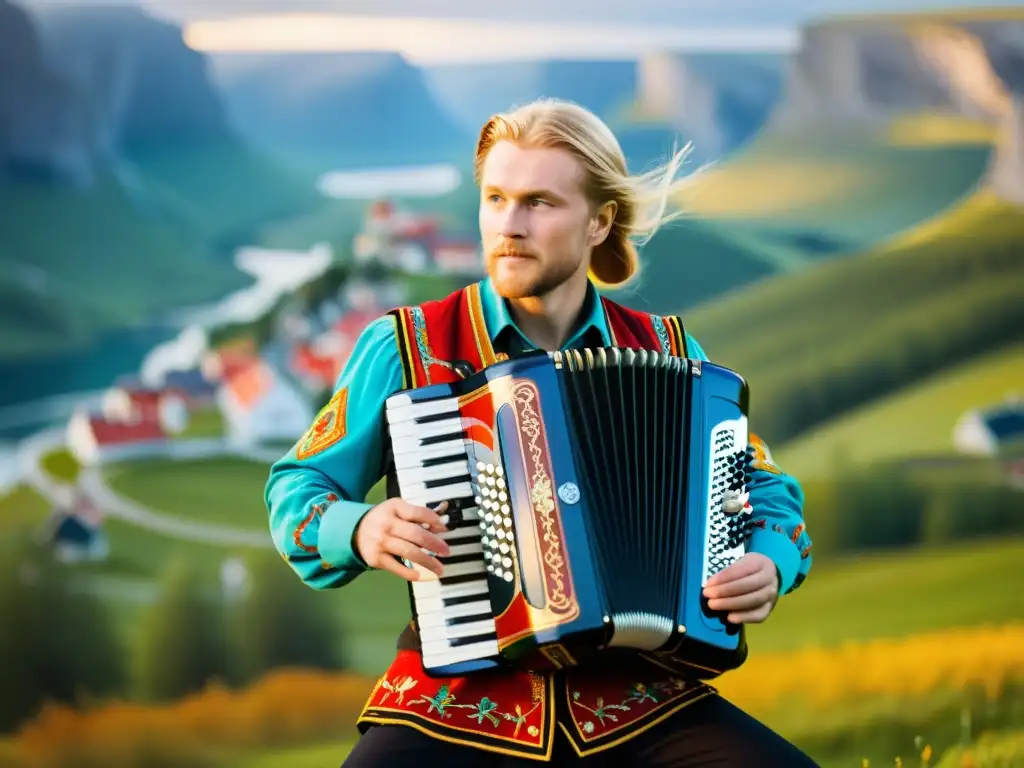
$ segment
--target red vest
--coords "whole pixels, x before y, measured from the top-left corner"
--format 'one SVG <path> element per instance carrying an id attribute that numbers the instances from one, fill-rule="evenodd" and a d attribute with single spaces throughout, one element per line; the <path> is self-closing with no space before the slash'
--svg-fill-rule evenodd
<path id="1" fill-rule="evenodd" d="M 425 675 L 418 650 L 399 650 L 393 663 L 376 684 L 357 722 L 361 730 L 372 724 L 405 724 L 443 740 L 542 761 L 550 759 L 556 723 L 581 756 L 600 751 L 630 739 L 692 702 L 716 692 L 710 685 L 693 680 L 686 664 L 666 655 L 637 653 L 617 659 L 613 668 L 602 668 L 600 674 L 572 667 L 547 674 L 515 671 L 485 672 L 461 678 L 437 679 Z M 458 380 L 460 360 L 476 371 L 505 359 L 495 353 L 484 320 L 479 284 L 473 284 L 440 300 L 394 310 L 407 389 Z M 685 333 L 678 318 L 665 318 L 638 312 L 601 298 L 613 346 L 661 351 L 685 357 Z"/>

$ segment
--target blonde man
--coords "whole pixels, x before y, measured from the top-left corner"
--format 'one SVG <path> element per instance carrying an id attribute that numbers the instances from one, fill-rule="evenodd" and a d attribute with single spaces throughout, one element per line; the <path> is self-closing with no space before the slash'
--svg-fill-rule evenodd
<path id="1" fill-rule="evenodd" d="M 680 320 L 632 311 L 599 295 L 597 285 L 623 286 L 640 268 L 636 246 L 677 213 L 668 211 L 684 152 L 678 152 L 664 168 L 643 176 L 631 176 L 614 135 L 598 117 L 573 103 L 545 99 L 493 117 L 482 128 L 475 154 L 475 179 L 480 189 L 479 224 L 488 278 L 436 301 L 394 310 L 367 326 L 338 382 L 335 395 L 305 437 L 272 468 L 265 493 L 275 545 L 307 585 L 319 589 L 340 588 L 368 569 L 385 570 L 413 582 L 418 574 L 400 559 L 439 573 L 449 551 L 439 510 L 415 506 L 399 498 L 384 428 L 384 401 L 397 391 L 448 381 L 529 350 L 614 346 L 650 349 L 707 360 Z M 417 627 L 411 621 L 399 637 L 396 658 L 371 692 L 358 724 L 362 734 L 345 766 L 525 766 L 538 761 L 599 766 L 809 766 L 815 763 L 787 742 L 716 695 L 710 686 L 687 675 L 688 665 L 637 653 L 616 657 L 597 668 L 571 668 L 554 673 L 486 671 L 438 680 L 424 673 Z M 707 583 L 709 605 L 736 623 L 764 622 L 780 595 L 797 588 L 810 570 L 810 541 L 802 521 L 802 494 L 797 482 L 774 466 L 764 443 L 752 436 L 756 456 L 751 495 L 755 518 L 748 554 Z M 382 475 L 388 477 L 389 499 L 373 507 L 361 501 Z"/>

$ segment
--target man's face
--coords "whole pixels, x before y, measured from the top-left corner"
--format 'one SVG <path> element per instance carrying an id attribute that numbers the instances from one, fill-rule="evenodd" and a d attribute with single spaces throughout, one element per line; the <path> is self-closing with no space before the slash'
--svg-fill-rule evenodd
<path id="1" fill-rule="evenodd" d="M 524 148 L 510 141 L 499 141 L 489 151 L 482 170 L 479 222 L 486 268 L 499 294 L 507 298 L 521 298 L 544 295 L 586 267 L 594 237 L 593 215 L 583 190 L 583 170 L 571 152 L 560 148 Z"/>

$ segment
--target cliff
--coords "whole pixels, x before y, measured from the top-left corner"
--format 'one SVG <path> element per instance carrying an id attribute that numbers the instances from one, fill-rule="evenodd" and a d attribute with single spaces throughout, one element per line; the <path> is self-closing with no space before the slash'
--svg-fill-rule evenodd
<path id="1" fill-rule="evenodd" d="M 949 17 L 923 15 L 887 18 L 881 17 L 825 22 L 806 27 L 800 46 L 789 65 L 783 99 L 766 124 L 765 133 L 798 136 L 814 133 L 836 136 L 867 131 L 884 132 L 897 118 L 906 122 L 925 115 L 988 128 L 996 144 L 988 180 L 1001 193 L 1018 196 L 1024 173 L 1021 157 L 1021 100 L 1024 96 L 1024 15 L 987 19 L 982 11 L 973 17 L 967 12 Z"/>
<path id="2" fill-rule="evenodd" d="M 207 57 L 184 44 L 180 28 L 149 16 L 133 7 L 64 7 L 40 13 L 39 23 L 51 66 L 84 97 L 90 108 L 89 114 L 96 142 L 107 157 L 145 154 L 151 151 L 209 146 L 230 139 L 224 106 L 209 74 Z"/>
<path id="3" fill-rule="evenodd" d="M 921 111 L 938 112 L 995 123 L 1010 110 L 1010 94 L 1024 92 L 1024 17 L 1020 22 L 1006 21 L 945 23 L 897 21 L 878 19 L 814 24 L 804 30 L 801 44 L 790 65 L 783 100 L 770 121 L 771 130 L 800 132 L 815 127 L 859 129 L 878 126 L 897 116 Z"/>
<path id="4" fill-rule="evenodd" d="M 1018 96 L 1013 100 L 1013 107 L 1004 120 L 988 172 L 988 181 L 995 193 L 1001 198 L 1010 202 L 1024 206 L 1024 97 Z"/>
<path id="5" fill-rule="evenodd" d="M 47 61 L 37 27 L 22 9 L 4 0 L 0 0 L 0 175 L 53 179 L 80 184 L 87 184 L 93 176 L 97 157 L 89 117 L 88 104 L 75 89 L 62 78 Z"/>

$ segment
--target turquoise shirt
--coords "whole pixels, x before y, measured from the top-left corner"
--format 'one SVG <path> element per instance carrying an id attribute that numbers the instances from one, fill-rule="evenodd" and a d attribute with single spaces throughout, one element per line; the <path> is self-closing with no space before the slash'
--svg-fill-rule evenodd
<path id="1" fill-rule="evenodd" d="M 385 474 L 384 415 L 386 398 L 404 388 L 395 319 L 387 314 L 371 322 L 360 335 L 334 389 L 348 389 L 343 413 L 344 436 L 318 453 L 300 460 L 296 457 L 301 441 L 271 467 L 265 493 L 271 535 L 276 548 L 308 586 L 319 589 L 342 587 L 368 568 L 353 548 L 353 535 L 360 521 L 372 505 L 363 502 L 367 494 Z M 750 539 L 749 550 L 764 554 L 776 564 L 780 578 L 780 592 L 786 593 L 800 585 L 811 567 L 811 558 L 800 555 L 811 543 L 803 524 L 803 494 L 798 481 L 771 465 L 769 455 L 763 469 L 753 469 L 749 499 L 757 522 Z M 481 282 L 481 297 L 486 325 L 495 350 L 513 355 L 535 347 L 514 323 L 507 305 L 487 279 Z M 591 284 L 579 324 L 562 349 L 611 344 L 610 335 L 596 290 Z M 687 334 L 688 355 L 694 359 L 709 360 L 697 341 Z"/>

